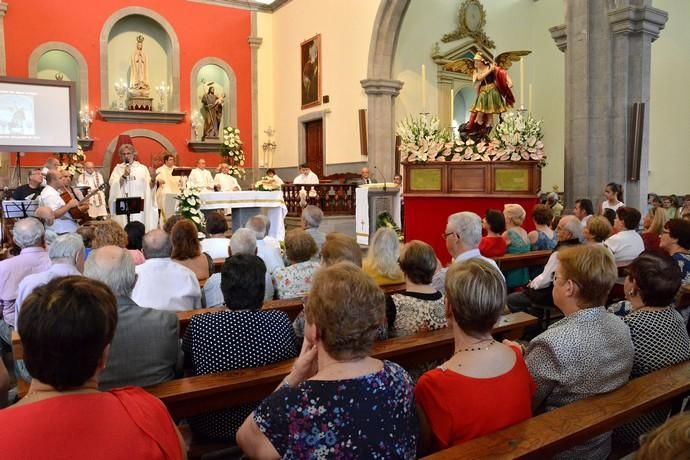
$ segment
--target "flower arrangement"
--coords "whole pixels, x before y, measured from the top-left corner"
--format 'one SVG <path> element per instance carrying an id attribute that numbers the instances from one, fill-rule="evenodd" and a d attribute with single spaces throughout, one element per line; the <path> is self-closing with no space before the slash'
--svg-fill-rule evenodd
<path id="1" fill-rule="evenodd" d="M 86 160 L 86 156 L 81 146 L 78 144 L 76 152 L 67 152 L 57 153 L 59 164 L 58 169 L 68 171 L 74 176 L 82 173 L 83 169 L 82 163 Z"/>
<path id="2" fill-rule="evenodd" d="M 281 185 L 276 181 L 274 177 L 264 176 L 260 179 L 262 180 L 257 181 L 254 185 L 255 190 L 262 191 L 275 191 L 281 189 Z"/>
<path id="3" fill-rule="evenodd" d="M 377 230 L 382 227 L 390 228 L 395 231 L 398 237 L 398 240 L 402 242 L 404 238 L 402 231 L 397 225 L 394 220 L 391 214 L 386 211 L 384 211 L 378 214 L 376 222 L 376 228 Z"/>
<path id="4" fill-rule="evenodd" d="M 220 154 L 226 162 L 230 165 L 229 174 L 237 179 L 243 179 L 246 173 L 244 168 L 243 168 L 245 160 L 242 143 L 240 136 L 240 132 L 239 128 L 227 127 L 223 129 L 223 142 L 221 145 Z"/>
<path id="5" fill-rule="evenodd" d="M 502 115 L 501 122 L 494 128 L 488 141 L 484 140 L 477 142 L 471 139 L 464 141 L 460 139 L 451 140 L 446 131 L 438 129 L 438 121 L 432 122 L 422 136 L 414 136 L 415 131 L 421 132 L 420 121 L 413 121 L 414 129 L 409 121 L 405 120 L 399 124 L 397 132 L 401 137 L 401 160 L 410 162 L 423 163 L 429 161 L 504 161 L 538 160 L 542 167 L 545 163 L 546 157 L 544 153 L 543 134 L 543 121 L 534 119 L 530 114 L 524 119 L 520 113 L 508 112 Z M 419 120 L 427 119 L 423 116 Z"/>
<path id="6" fill-rule="evenodd" d="M 199 188 L 187 188 L 174 198 L 179 201 L 178 212 L 184 217 L 191 220 L 197 227 L 198 231 L 202 231 L 205 221 L 203 214 L 199 211 L 201 203 L 199 196 Z"/>

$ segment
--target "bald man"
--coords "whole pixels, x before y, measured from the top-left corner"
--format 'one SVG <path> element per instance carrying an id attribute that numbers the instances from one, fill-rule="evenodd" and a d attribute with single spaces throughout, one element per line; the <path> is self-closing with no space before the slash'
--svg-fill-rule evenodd
<path id="1" fill-rule="evenodd" d="M 187 185 L 188 188 L 198 188 L 202 192 L 214 191 L 214 185 L 213 178 L 209 170 L 206 169 L 206 159 L 199 159 L 197 162 L 197 167 L 192 170 L 188 178 Z"/>
<path id="2" fill-rule="evenodd" d="M 105 283 L 113 292 L 117 298 L 118 312 L 118 322 L 105 368 L 99 375 L 99 385 L 102 390 L 131 385 L 144 387 L 158 384 L 174 378 L 179 352 L 178 338 L 179 334 L 177 317 L 174 313 L 140 307 L 131 297 L 136 280 L 134 261 L 127 250 L 114 246 L 105 246 L 92 251 L 85 264 L 84 275 Z"/>
<path id="3" fill-rule="evenodd" d="M 63 177 L 61 172 L 57 171 L 49 171 L 47 177 L 47 185 L 40 194 L 39 203 L 41 207 L 48 207 L 53 211 L 54 223 L 45 227 L 59 235 L 65 233 L 75 232 L 78 226 L 76 222 L 69 213 L 69 210 L 78 206 L 77 200 L 73 198 L 67 203 L 61 197 L 60 191 L 63 187 Z"/>
<path id="4" fill-rule="evenodd" d="M 94 162 L 88 161 L 83 164 L 83 172 L 77 177 L 77 186 L 89 186 L 89 192 L 95 190 L 104 183 L 104 180 L 102 174 L 94 169 Z M 107 205 L 104 192 L 100 191 L 89 199 L 89 216 L 93 219 L 105 218 L 108 214 Z"/>

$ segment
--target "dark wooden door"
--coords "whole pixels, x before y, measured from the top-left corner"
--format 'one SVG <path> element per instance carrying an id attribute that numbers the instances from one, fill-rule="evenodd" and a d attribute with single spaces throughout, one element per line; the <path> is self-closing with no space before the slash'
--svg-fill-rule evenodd
<path id="1" fill-rule="evenodd" d="M 323 119 L 317 119 L 305 123 L 305 128 L 306 162 L 314 173 L 321 178 L 323 177 L 323 172 L 324 168 L 323 161 Z"/>

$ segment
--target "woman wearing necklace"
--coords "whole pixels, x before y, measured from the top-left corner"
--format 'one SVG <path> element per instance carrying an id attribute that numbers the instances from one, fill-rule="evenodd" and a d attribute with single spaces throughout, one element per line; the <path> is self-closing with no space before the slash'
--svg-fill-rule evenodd
<path id="1" fill-rule="evenodd" d="M 628 275 L 625 280 L 624 289 L 626 298 L 631 304 L 632 312 L 622 319 L 629 328 L 635 350 L 631 378 L 635 378 L 685 361 L 690 360 L 690 341 L 683 318 L 675 309 L 669 306 L 673 301 L 681 283 L 681 273 L 677 263 L 667 254 L 659 252 L 644 252 L 627 267 Z M 669 406 L 647 414 L 614 431 L 614 439 L 637 449 L 639 436 L 662 424 L 668 416 Z"/>
<path id="2" fill-rule="evenodd" d="M 416 429 L 412 382 L 406 371 L 393 362 L 377 360 L 369 356 L 379 327 L 385 320 L 384 295 L 371 278 L 359 268 L 348 262 L 341 262 L 321 269 L 316 273 L 305 309 L 305 336 L 301 353 L 291 371 L 276 391 L 259 405 L 237 432 L 237 443 L 250 458 L 363 458 L 414 459 L 416 454 Z"/>
<path id="3" fill-rule="evenodd" d="M 558 262 L 553 281 L 553 301 L 565 317 L 552 325 L 529 343 L 525 356 L 526 363 L 537 387 L 532 406 L 536 413 L 550 411 L 581 399 L 615 390 L 628 381 L 633 363 L 633 346 L 628 328 L 619 318 L 607 312 L 603 306 L 611 289 L 617 278 L 617 269 L 612 254 L 606 247 L 597 245 L 580 245 L 559 251 Z M 586 442 L 558 455 L 557 458 L 589 459 L 606 459 L 611 449 L 611 432 L 590 439 Z"/>
<path id="4" fill-rule="evenodd" d="M 117 323 L 117 304 L 114 295 L 103 283 L 80 276 L 70 276 L 56 279 L 35 289 L 24 302 L 19 322 L 26 366 L 33 378 L 28 394 L 17 404 L 0 412 L 0 426 L 12 428 L 0 431 L 0 449 L 3 458 L 48 458 L 57 460 L 116 459 L 186 459 L 184 444 L 163 403 L 139 387 L 128 387 L 102 392 L 98 391 L 98 375 L 104 366 Z"/>
<path id="5" fill-rule="evenodd" d="M 531 417 L 531 399 L 534 392 L 534 384 L 524 363 L 520 347 L 513 347 L 495 341 L 491 335 L 491 330 L 498 320 L 506 302 L 506 286 L 500 273 L 485 261 L 475 258 L 453 266 L 448 270 L 445 281 L 446 301 L 446 318 L 453 332 L 455 348 L 453 356 L 440 367 L 426 373 L 419 379 L 415 391 L 420 423 L 420 454 L 446 448 L 501 429 Z"/>

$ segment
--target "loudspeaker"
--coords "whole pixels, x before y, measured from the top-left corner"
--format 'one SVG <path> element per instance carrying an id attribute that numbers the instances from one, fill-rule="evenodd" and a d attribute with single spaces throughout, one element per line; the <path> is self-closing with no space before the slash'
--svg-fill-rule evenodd
<path id="1" fill-rule="evenodd" d="M 628 148 L 628 179 L 631 181 L 640 181 L 641 158 L 643 141 L 645 103 L 633 103 L 632 107 L 630 128 L 630 132 Z"/>
<path id="2" fill-rule="evenodd" d="M 358 117 L 360 140 L 360 150 L 362 156 L 368 156 L 367 130 L 366 109 L 358 109 Z"/>

